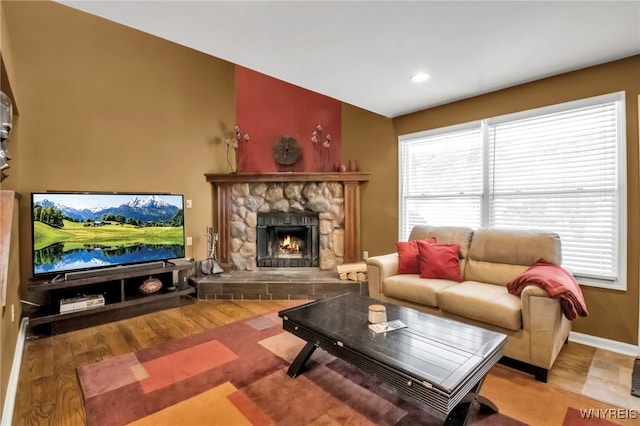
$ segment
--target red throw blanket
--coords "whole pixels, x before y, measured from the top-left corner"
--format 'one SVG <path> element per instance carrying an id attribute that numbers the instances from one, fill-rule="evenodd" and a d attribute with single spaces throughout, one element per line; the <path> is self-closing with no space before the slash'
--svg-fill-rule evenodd
<path id="1" fill-rule="evenodd" d="M 588 316 L 587 310 L 583 295 L 577 282 L 573 276 L 566 270 L 560 266 L 547 261 L 543 259 L 539 259 L 535 264 L 530 267 L 521 275 L 507 284 L 508 293 L 519 296 L 527 285 L 535 284 L 545 290 L 549 296 L 560 299 L 562 312 L 569 320 L 573 320 L 579 315 L 584 317 Z"/>

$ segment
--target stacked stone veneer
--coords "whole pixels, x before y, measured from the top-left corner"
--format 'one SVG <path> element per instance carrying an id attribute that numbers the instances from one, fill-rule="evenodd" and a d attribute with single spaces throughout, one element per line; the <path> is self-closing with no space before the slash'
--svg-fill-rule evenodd
<path id="1" fill-rule="evenodd" d="M 321 270 L 335 270 L 336 265 L 344 263 L 344 191 L 342 182 L 280 182 L 276 183 L 237 183 L 232 185 L 231 192 L 230 259 L 235 270 L 257 270 L 256 261 L 257 212 L 317 212 L 319 216 L 320 247 L 319 264 Z"/>

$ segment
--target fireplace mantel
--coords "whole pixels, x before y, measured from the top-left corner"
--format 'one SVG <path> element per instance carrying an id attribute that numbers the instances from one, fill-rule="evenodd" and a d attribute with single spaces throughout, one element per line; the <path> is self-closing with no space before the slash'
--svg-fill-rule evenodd
<path id="1" fill-rule="evenodd" d="M 263 173 L 205 174 L 206 180 L 212 184 L 217 196 L 217 228 L 219 235 L 219 246 L 218 254 L 221 265 L 226 269 L 231 268 L 231 261 L 230 250 L 231 238 L 230 234 L 232 193 L 231 189 L 233 185 L 238 183 L 315 182 L 342 182 L 344 189 L 344 263 L 351 263 L 359 260 L 360 248 L 360 194 L 359 185 L 370 180 L 370 173 L 360 172 L 270 172 Z"/>
<path id="2" fill-rule="evenodd" d="M 268 172 L 266 173 L 244 173 L 222 174 L 205 174 L 207 181 L 213 183 L 242 183 L 247 182 L 251 183 L 258 182 L 310 182 L 314 181 L 323 182 L 364 182 L 370 180 L 370 173 L 358 172 Z"/>

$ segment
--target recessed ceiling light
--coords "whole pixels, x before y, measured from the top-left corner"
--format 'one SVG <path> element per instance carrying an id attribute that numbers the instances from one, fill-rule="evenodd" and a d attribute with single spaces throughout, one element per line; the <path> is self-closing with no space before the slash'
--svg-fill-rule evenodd
<path id="1" fill-rule="evenodd" d="M 417 73 L 411 76 L 410 79 L 413 82 L 423 82 L 429 79 L 430 77 L 430 75 L 425 73 L 419 72 L 421 73 Z"/>

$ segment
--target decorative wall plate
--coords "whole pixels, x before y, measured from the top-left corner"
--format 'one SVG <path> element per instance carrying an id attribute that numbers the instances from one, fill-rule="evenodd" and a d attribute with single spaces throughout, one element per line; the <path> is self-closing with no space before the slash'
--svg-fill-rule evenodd
<path id="1" fill-rule="evenodd" d="M 289 166 L 295 164 L 300 158 L 302 154 L 302 150 L 299 144 L 295 138 L 288 136 L 283 136 L 275 142 L 272 148 L 272 154 L 277 164 L 285 166 Z"/>

